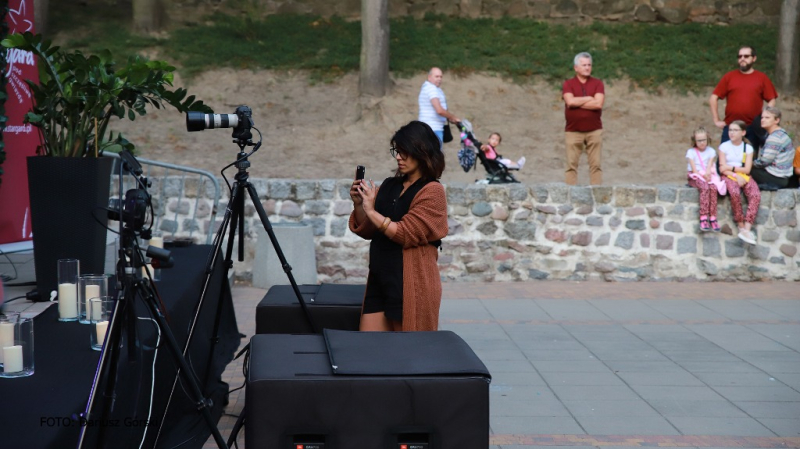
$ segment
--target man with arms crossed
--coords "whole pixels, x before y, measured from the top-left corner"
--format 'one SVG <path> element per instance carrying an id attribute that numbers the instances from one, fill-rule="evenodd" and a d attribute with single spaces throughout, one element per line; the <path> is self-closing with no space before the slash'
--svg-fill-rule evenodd
<path id="1" fill-rule="evenodd" d="M 590 175 L 590 184 L 595 185 L 602 184 L 601 154 L 602 148 L 602 126 L 601 117 L 604 100 L 604 86 L 601 80 L 591 77 L 592 67 L 592 58 L 589 53 L 583 52 L 575 55 L 574 62 L 575 77 L 567 80 L 563 83 L 562 94 L 565 104 L 565 116 L 566 120 L 565 137 L 567 164 L 566 162 L 565 183 L 572 185 L 577 184 L 577 171 L 581 153 L 585 150 L 588 156 Z"/>
<path id="2" fill-rule="evenodd" d="M 716 87 L 709 99 L 709 103 L 713 120 L 716 126 L 722 130 L 720 143 L 730 140 L 728 136 L 728 125 L 736 120 L 743 120 L 747 126 L 745 136 L 753 147 L 756 155 L 767 134 L 762 130 L 759 122 L 754 120 L 761 112 L 765 101 L 771 108 L 775 106 L 778 95 L 770 79 L 762 72 L 755 70 L 753 66 L 757 59 L 755 49 L 745 45 L 738 50 L 738 70 L 731 71 L 725 74 Z M 725 110 L 725 119 L 720 121 L 718 109 L 718 99 L 727 99 Z"/>
<path id="3" fill-rule="evenodd" d="M 448 120 L 453 123 L 459 122 L 461 120 L 448 111 L 447 104 L 444 92 L 440 87 L 442 81 L 443 75 L 442 71 L 436 67 L 432 67 L 428 73 L 427 79 L 422 86 L 418 97 L 419 111 L 418 120 L 429 125 L 442 143 L 444 132 L 444 128 Z"/>

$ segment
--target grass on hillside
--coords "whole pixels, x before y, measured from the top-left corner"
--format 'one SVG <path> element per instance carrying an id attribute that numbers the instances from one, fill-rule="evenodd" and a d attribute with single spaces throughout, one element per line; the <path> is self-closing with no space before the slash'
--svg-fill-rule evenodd
<path id="1" fill-rule="evenodd" d="M 390 70 L 397 76 L 407 76 L 437 65 L 452 73 L 490 72 L 522 82 L 538 77 L 556 83 L 572 75 L 572 57 L 579 51 L 590 51 L 595 58 L 594 76 L 608 80 L 626 77 L 639 86 L 653 90 L 664 87 L 680 91 L 706 91 L 717 82 L 723 73 L 735 67 L 737 48 L 745 42 L 759 49 L 758 69 L 771 74 L 774 69 L 777 27 L 744 24 L 732 26 L 698 24 L 677 25 L 629 23 L 595 23 L 589 26 L 557 25 L 522 19 L 465 19 L 440 16 L 428 16 L 420 21 L 409 17 L 390 21 Z M 192 26 L 174 28 L 165 38 L 134 36 L 128 32 L 130 15 L 118 7 L 110 12 L 95 8 L 91 12 L 80 11 L 82 19 L 72 10 L 59 11 L 71 26 L 65 46 L 93 53 L 108 47 L 121 61 L 132 53 L 156 50 L 160 56 L 176 65 L 183 76 L 190 77 L 209 69 L 224 67 L 244 69 L 310 70 L 316 79 L 330 79 L 358 69 L 360 54 L 360 23 L 334 18 L 278 15 L 268 16 L 262 20 L 218 14 Z"/>

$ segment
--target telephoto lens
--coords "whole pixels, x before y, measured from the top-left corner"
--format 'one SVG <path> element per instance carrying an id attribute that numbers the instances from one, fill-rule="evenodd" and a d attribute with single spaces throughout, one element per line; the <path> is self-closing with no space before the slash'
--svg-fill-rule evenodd
<path id="1" fill-rule="evenodd" d="M 236 128 L 239 122 L 239 118 L 237 114 L 209 114 L 193 111 L 191 111 L 186 113 L 186 127 L 188 132 L 201 131 L 206 129 L 223 128 Z"/>

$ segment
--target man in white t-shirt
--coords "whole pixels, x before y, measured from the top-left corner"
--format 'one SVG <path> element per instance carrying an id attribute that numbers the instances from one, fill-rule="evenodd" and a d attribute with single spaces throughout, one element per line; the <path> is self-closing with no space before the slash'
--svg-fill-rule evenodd
<path id="1" fill-rule="evenodd" d="M 444 128 L 448 120 L 453 123 L 459 122 L 461 120 L 448 111 L 446 99 L 444 92 L 440 87 L 443 76 L 442 70 L 434 66 L 428 73 L 427 79 L 422 86 L 418 97 L 419 111 L 418 120 L 429 125 L 438 137 L 443 142 Z"/>

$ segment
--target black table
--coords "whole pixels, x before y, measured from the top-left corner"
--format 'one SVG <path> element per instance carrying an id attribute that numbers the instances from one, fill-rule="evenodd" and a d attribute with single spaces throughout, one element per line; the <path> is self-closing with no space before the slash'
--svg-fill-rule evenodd
<path id="1" fill-rule="evenodd" d="M 89 348 L 90 325 L 57 321 L 57 306 L 53 305 L 34 319 L 35 375 L 26 378 L 0 379 L 0 448 L 67 448 L 76 446 L 82 424 L 76 419 L 85 409 L 100 354 Z M 188 388 L 178 383 L 168 412 L 164 412 L 177 371 L 175 362 L 163 339 L 153 366 L 157 334 L 145 304 L 137 300 L 134 308 L 141 350 L 134 361 L 129 360 L 128 343 L 125 337 L 120 355 L 114 408 L 105 422 L 94 422 L 87 433 L 95 438 L 101 426 L 107 441 L 114 441 L 113 447 L 139 447 L 142 436 L 146 435 L 145 447 L 152 447 L 160 423 L 164 423 L 158 447 L 171 447 L 188 440 L 182 447 L 201 447 L 210 435 L 210 430 L 187 394 Z M 205 395 L 213 400 L 212 416 L 218 421 L 227 398 L 228 385 L 221 381 L 221 374 L 232 359 L 240 339 L 236 323 L 230 290 L 220 258 L 218 256 L 203 305 L 200 309 L 188 357 Z M 172 250 L 176 267 L 162 270 L 162 280 L 155 284 L 167 309 L 170 327 L 180 346 L 184 347 L 199 301 L 205 279 L 206 265 L 212 246 L 196 245 Z M 151 383 L 153 403 L 150 411 Z M 218 331 L 215 337 L 213 330 L 216 324 Z"/>

